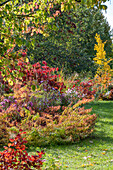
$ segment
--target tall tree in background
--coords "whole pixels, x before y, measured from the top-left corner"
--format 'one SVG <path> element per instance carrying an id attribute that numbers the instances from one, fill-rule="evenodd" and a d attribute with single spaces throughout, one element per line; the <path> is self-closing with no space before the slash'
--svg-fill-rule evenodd
<path id="1" fill-rule="evenodd" d="M 77 7 L 74 11 L 73 9 L 68 12 L 61 12 L 60 7 L 58 5 L 51 9 L 51 16 L 54 16 L 55 20 L 48 25 L 45 24 L 44 35 L 42 33 L 38 34 L 34 34 L 34 39 L 36 39 L 35 46 L 34 50 L 32 46 L 28 49 L 28 53 L 32 62 L 34 62 L 34 63 L 38 61 L 45 60 L 52 66 L 59 67 L 60 69 L 62 68 L 62 64 L 64 64 L 64 71 L 66 74 L 71 72 L 78 71 L 76 72 L 87 71 L 95 71 L 95 69 L 93 59 L 95 54 L 94 49 L 95 42 L 95 38 L 94 38 L 96 33 L 100 34 L 102 41 L 107 41 L 105 48 L 108 57 L 111 57 L 111 46 L 112 42 L 110 36 L 110 27 L 100 10 L 96 8 L 91 9 L 86 6 L 81 5 L 77 5 Z M 29 41 L 31 37 L 27 36 L 28 41 Z"/>

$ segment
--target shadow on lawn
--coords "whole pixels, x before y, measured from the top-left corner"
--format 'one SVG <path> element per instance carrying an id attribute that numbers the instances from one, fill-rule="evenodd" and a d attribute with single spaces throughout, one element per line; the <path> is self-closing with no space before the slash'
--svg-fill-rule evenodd
<path id="1" fill-rule="evenodd" d="M 92 112 L 100 115 L 99 116 L 99 117 L 104 118 L 111 118 L 109 119 L 113 118 L 113 101 L 100 101 L 96 102 L 92 102 L 86 105 L 85 108 L 92 108 Z"/>

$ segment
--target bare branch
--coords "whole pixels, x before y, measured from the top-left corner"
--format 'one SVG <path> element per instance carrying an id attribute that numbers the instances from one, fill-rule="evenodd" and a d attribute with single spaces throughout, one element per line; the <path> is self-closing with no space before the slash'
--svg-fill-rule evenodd
<path id="1" fill-rule="evenodd" d="M 35 17 L 33 16 L 29 16 L 36 13 L 32 12 L 31 13 L 24 15 L 17 15 L 18 18 L 31 17 Z"/>

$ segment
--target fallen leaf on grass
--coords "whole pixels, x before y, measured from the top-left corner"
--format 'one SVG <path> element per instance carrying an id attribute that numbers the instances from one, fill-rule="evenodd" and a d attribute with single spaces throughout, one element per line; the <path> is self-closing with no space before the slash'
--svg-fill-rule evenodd
<path id="1" fill-rule="evenodd" d="M 83 167 L 94 166 L 91 162 L 90 164 L 84 164 L 80 166 Z"/>
<path id="2" fill-rule="evenodd" d="M 109 149 L 104 149 L 102 150 L 107 151 Z"/>
<path id="3" fill-rule="evenodd" d="M 104 152 L 101 154 L 105 155 L 107 153 Z"/>

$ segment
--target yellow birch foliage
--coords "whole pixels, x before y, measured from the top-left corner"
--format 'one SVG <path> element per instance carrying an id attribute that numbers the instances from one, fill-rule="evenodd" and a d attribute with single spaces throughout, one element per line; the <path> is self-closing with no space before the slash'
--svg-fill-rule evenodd
<path id="1" fill-rule="evenodd" d="M 111 78 L 113 74 L 112 70 L 113 71 L 110 67 L 109 64 L 110 63 L 112 59 L 108 60 L 107 61 L 106 55 L 106 51 L 105 53 L 104 47 L 106 42 L 103 43 L 101 39 L 100 40 L 100 35 L 96 34 L 95 38 L 97 42 L 97 43 L 96 45 L 95 43 L 94 50 L 98 51 L 96 53 L 96 57 L 92 60 L 94 60 L 97 65 L 98 63 L 98 68 L 95 76 L 96 84 L 99 84 L 100 85 L 100 89 L 99 89 L 101 92 L 107 88 L 111 82 L 112 81 Z"/>

